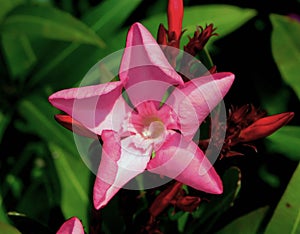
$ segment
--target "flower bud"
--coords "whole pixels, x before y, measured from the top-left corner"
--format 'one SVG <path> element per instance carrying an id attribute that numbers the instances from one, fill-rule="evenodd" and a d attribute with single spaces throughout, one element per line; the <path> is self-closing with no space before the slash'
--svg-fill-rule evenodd
<path id="1" fill-rule="evenodd" d="M 71 117 L 68 115 L 64 115 L 58 114 L 54 116 L 56 121 L 62 125 L 64 127 L 77 134 L 81 136 L 84 136 L 89 138 L 98 139 L 98 136 L 89 130 L 85 127 L 79 122 L 75 120 Z"/>
<path id="2" fill-rule="evenodd" d="M 157 40 L 158 44 L 163 45 L 167 45 L 167 31 L 163 25 L 164 24 L 160 24 L 159 27 L 157 35 Z"/>
<path id="3" fill-rule="evenodd" d="M 180 209 L 187 212 L 191 212 L 195 210 L 198 206 L 201 201 L 202 200 L 198 197 L 190 196 L 184 196 L 186 197 L 181 197 L 176 201 L 175 205 Z"/>
<path id="4" fill-rule="evenodd" d="M 149 209 L 149 212 L 153 218 L 159 215 L 170 203 L 173 199 L 182 189 L 182 183 L 176 182 L 174 184 L 170 186 L 165 190 L 160 193 L 156 198 L 152 204 Z"/>
<path id="5" fill-rule="evenodd" d="M 241 130 L 241 131 L 238 138 L 240 142 L 248 142 L 252 141 L 269 136 L 270 135 L 280 128 L 285 125 L 293 118 L 294 114 L 293 112 L 285 112 L 287 113 L 282 113 L 258 119 L 252 124 L 246 128 Z"/>
<path id="6" fill-rule="evenodd" d="M 178 40 L 180 38 L 182 29 L 182 24 L 184 8 L 183 7 L 183 1 L 181 0 L 169 0 L 168 5 L 168 26 L 169 38 L 171 34 L 174 33 L 174 40 Z"/>

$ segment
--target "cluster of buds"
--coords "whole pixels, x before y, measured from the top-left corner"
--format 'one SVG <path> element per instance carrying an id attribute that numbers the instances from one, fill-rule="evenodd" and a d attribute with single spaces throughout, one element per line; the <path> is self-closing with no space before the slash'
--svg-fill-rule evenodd
<path id="1" fill-rule="evenodd" d="M 200 202 L 201 202 L 201 198 L 196 196 L 187 196 L 183 188 L 183 184 L 179 182 L 176 181 L 164 190 L 161 192 L 159 194 L 149 208 L 150 218 L 146 227 L 146 231 L 153 233 L 160 233 L 158 228 L 157 227 L 156 217 L 164 211 L 169 205 L 173 205 L 174 207 L 187 212 L 192 212 L 198 207 Z"/>
<path id="2" fill-rule="evenodd" d="M 184 9 L 182 0 L 170 0 L 168 6 L 168 30 L 162 25 L 164 24 L 160 24 L 157 37 L 158 44 L 163 45 L 171 46 L 177 48 L 179 48 L 180 44 L 180 39 L 182 35 L 182 22 Z"/>
<path id="3" fill-rule="evenodd" d="M 251 105 L 245 105 L 238 108 L 232 106 L 229 112 L 227 122 L 223 127 L 226 129 L 226 136 L 219 158 L 220 159 L 233 156 L 243 155 L 243 153 L 232 150 L 233 147 L 239 144 L 248 147 L 250 147 L 256 150 L 256 148 L 252 141 L 254 141 L 268 136 L 289 122 L 293 118 L 294 114 L 293 112 L 289 112 L 268 116 L 266 116 L 266 112 L 260 110 Z M 193 212 L 199 205 L 202 200 L 200 197 L 194 196 L 187 196 L 183 188 L 183 184 L 179 182 L 175 182 L 161 192 L 159 194 L 149 208 L 150 218 L 146 227 L 147 233 L 161 233 L 158 228 L 156 217 L 162 213 L 168 206 L 173 205 L 174 207 L 187 212 Z M 203 140 L 199 142 L 199 146 L 205 150 L 209 142 L 209 138 L 208 140 Z M 219 144 L 218 139 L 214 143 Z M 216 117 L 214 121 L 218 121 Z"/>
<path id="4" fill-rule="evenodd" d="M 289 122 L 293 118 L 294 114 L 293 112 L 288 112 L 267 116 L 265 112 L 259 110 L 252 105 L 246 105 L 239 108 L 234 108 L 232 107 L 229 111 L 227 122 L 227 129 L 225 142 L 220 157 L 220 159 L 227 157 L 238 155 L 244 155 L 240 152 L 236 152 L 231 149 L 238 144 L 253 148 L 256 152 L 256 148 L 253 142 L 262 138 L 264 138 L 270 135 Z"/>
<path id="5" fill-rule="evenodd" d="M 216 28 L 214 28 L 213 24 L 210 24 L 204 28 L 202 26 L 198 26 L 195 32 L 193 38 L 189 37 L 189 41 L 187 45 L 185 46 L 184 47 L 184 51 L 188 53 L 193 56 L 195 56 L 201 51 L 205 48 L 204 47 L 208 41 L 212 36 L 218 36 L 217 32 L 216 34 L 215 32 Z"/>
<path id="6" fill-rule="evenodd" d="M 160 23 L 157 35 L 157 42 L 161 45 L 164 52 L 170 63 L 173 67 L 176 67 L 176 58 L 179 52 L 180 44 L 180 40 L 184 32 L 182 29 L 182 22 L 184 9 L 182 0 L 169 0 L 168 9 L 168 29 L 165 28 L 163 24 Z M 188 54 L 184 54 L 181 63 L 181 70 L 186 74 L 190 74 L 190 78 L 194 76 L 191 74 L 189 69 L 194 61 L 191 57 L 196 57 L 204 48 L 206 44 L 212 36 L 216 36 L 219 34 L 215 33 L 216 28 L 214 28 L 213 24 L 209 24 L 204 29 L 202 26 L 198 26 L 195 31 L 193 37 L 189 37 L 189 41 L 184 47 L 184 51 Z M 216 66 L 212 66 L 209 71 L 211 73 L 216 73 Z M 183 80 L 187 81 L 186 77 L 183 77 Z M 189 54 L 190 56 L 186 55 Z"/>
<path id="7" fill-rule="evenodd" d="M 214 140 L 215 144 L 223 144 L 219 159 L 222 159 L 226 157 L 240 156 L 244 153 L 233 150 L 234 146 L 240 146 L 249 147 L 257 151 L 256 147 L 253 142 L 262 138 L 264 138 L 270 135 L 289 122 L 293 118 L 294 114 L 293 112 L 288 112 L 267 116 L 266 112 L 262 111 L 250 104 L 239 107 L 230 107 L 228 115 L 227 122 L 224 126 L 219 124 L 219 126 L 225 128 L 226 132 L 225 140 L 222 138 L 218 139 L 218 134 L 213 132 Z M 208 147 L 209 139 L 205 140 L 201 140 L 199 143 L 200 148 L 204 150 Z M 219 121 L 217 117 L 211 121 Z"/>
<path id="8" fill-rule="evenodd" d="M 256 151 L 256 147 L 253 143 L 254 141 L 268 136 L 289 122 L 293 117 L 295 113 L 289 112 L 268 116 L 265 112 L 260 110 L 249 104 L 238 108 L 232 106 L 228 112 L 228 118 L 226 123 L 221 125 L 217 115 L 210 121 L 215 121 L 219 127 L 216 131 L 226 131 L 225 141 L 220 135 L 218 140 L 218 132 L 211 133 L 214 137 L 214 144 L 223 145 L 219 158 L 220 159 L 244 154 L 233 150 L 235 146 L 240 145 L 250 147 Z M 164 211 L 168 206 L 173 205 L 174 207 L 187 212 L 192 212 L 198 207 L 201 201 L 201 197 L 189 196 L 186 195 L 181 183 L 175 182 L 164 190 L 160 192 L 152 204 L 149 209 L 150 217 L 146 229 L 149 233 L 161 233 L 157 226 L 157 221 L 156 217 Z M 177 50 L 172 51 L 169 47 L 174 47 L 178 49 L 180 45 L 180 40 L 183 33 L 182 29 L 183 7 L 182 0 L 169 0 L 168 11 L 168 30 L 161 23 L 159 26 L 157 38 L 158 43 L 162 45 L 165 53 L 171 64 L 175 67 L 176 63 Z M 184 47 L 184 51 L 195 58 L 204 48 L 209 39 L 213 36 L 218 36 L 212 23 L 204 28 L 199 25 L 194 33 L 193 37 L 189 37 L 189 41 Z M 199 142 L 200 149 L 206 150 L 211 139 L 206 139 Z M 187 67 L 186 73 L 191 65 L 188 56 L 183 56 L 181 63 Z M 211 73 L 216 73 L 216 66 L 214 66 L 208 71 Z"/>

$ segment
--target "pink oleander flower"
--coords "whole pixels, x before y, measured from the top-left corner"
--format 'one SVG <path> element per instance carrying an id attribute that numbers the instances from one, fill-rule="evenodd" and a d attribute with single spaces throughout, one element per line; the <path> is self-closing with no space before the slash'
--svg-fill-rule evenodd
<path id="1" fill-rule="evenodd" d="M 56 234 L 84 234 L 84 230 L 80 220 L 76 217 L 73 217 L 64 222 L 63 224 L 57 232 Z"/>
<path id="2" fill-rule="evenodd" d="M 70 118 L 60 117 L 68 121 L 71 117 L 76 123 L 76 131 L 85 135 L 95 134 L 96 138 L 100 135 L 103 142 L 102 155 L 94 186 L 93 197 L 95 209 L 99 209 L 106 205 L 115 194 L 130 180 L 146 170 L 151 172 L 169 177 L 201 191 L 217 194 L 223 193 L 222 182 L 209 161 L 194 141 L 192 140 L 200 125 L 216 105 L 220 102 L 231 86 L 235 76 L 229 72 L 217 73 L 210 76 L 203 76 L 184 83 L 180 75 L 172 68 L 158 44 L 149 32 L 140 23 L 136 23 L 131 26 L 127 36 L 126 46 L 122 59 L 119 72 L 120 81 L 111 82 L 97 85 L 63 90 L 53 94 L 48 98 L 52 105 L 68 114 Z M 121 95 L 124 87 L 134 108 L 130 107 Z M 161 102 L 170 86 L 174 89 L 162 105 Z M 82 126 L 89 131 L 81 131 Z M 65 124 L 69 129 L 71 125 Z"/>

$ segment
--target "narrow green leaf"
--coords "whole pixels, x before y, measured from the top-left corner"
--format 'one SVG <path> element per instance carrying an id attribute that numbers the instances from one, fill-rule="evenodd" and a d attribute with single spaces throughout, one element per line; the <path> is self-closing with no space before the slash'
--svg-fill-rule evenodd
<path id="1" fill-rule="evenodd" d="M 102 40 L 98 37 L 94 31 L 93 31 L 80 21 L 76 19 L 67 13 L 51 7 L 41 6 L 19 6 L 8 15 L 0 26 L 0 31 L 3 33 L 13 33 L 19 35 L 20 33 L 32 36 L 37 36 L 44 37 L 49 39 L 53 39 L 67 41 L 91 44 L 103 48 L 104 44 Z"/>
<path id="2" fill-rule="evenodd" d="M 266 230 L 265 234 L 281 233 L 285 233 L 294 234 L 300 233 L 300 201 L 299 197 L 300 191 L 300 182 L 299 184 L 300 176 L 300 164 L 299 164 L 292 177 L 280 201 L 277 206 L 269 223 Z"/>
<path id="3" fill-rule="evenodd" d="M 234 200 L 235 200 L 240 190 L 241 184 L 241 173 L 240 169 L 236 167 L 232 167 L 227 170 L 222 177 L 223 184 L 224 190 L 222 194 L 212 198 L 210 202 L 202 204 L 197 211 L 193 213 L 194 217 L 200 220 L 194 225 L 188 228 L 188 233 L 195 233 L 198 229 L 204 232 L 208 232 L 210 230 L 221 215 L 223 213 L 234 204 Z"/>
<path id="4" fill-rule="evenodd" d="M 58 87 L 61 83 L 61 77 L 65 77 L 66 85 L 73 85 L 77 82 L 80 81 L 89 69 L 93 65 L 107 54 L 113 52 L 117 49 L 123 47 L 125 44 L 125 39 L 122 41 L 118 41 L 117 47 L 113 47 L 111 42 L 126 19 L 133 11 L 142 0 L 125 0 L 121 1 L 115 0 L 106 0 L 93 11 L 84 17 L 83 21 L 107 42 L 107 46 L 105 50 L 94 50 L 96 49 L 86 47 L 77 43 L 73 43 L 57 51 L 57 56 L 49 59 L 42 64 L 41 69 L 34 75 L 30 81 L 30 85 L 34 85 L 42 79 L 48 77 L 47 82 L 51 81 L 51 85 Z M 73 69 L 64 69 L 67 67 L 71 67 Z"/>
<path id="5" fill-rule="evenodd" d="M 91 202 L 88 197 L 89 187 L 90 172 L 80 157 L 73 139 L 72 133 L 59 125 L 53 118 L 54 112 L 54 108 L 49 104 L 47 100 L 39 96 L 33 96 L 24 100 L 20 103 L 19 110 L 20 113 L 27 121 L 28 130 L 36 134 L 42 138 L 48 143 L 54 162 L 61 183 L 62 195 L 62 199 L 61 204 L 64 215 L 68 218 L 75 215 L 81 219 L 86 226 L 88 218 L 87 216 L 88 208 Z"/>
<path id="6" fill-rule="evenodd" d="M 1 142 L 3 135 L 7 127 L 10 122 L 11 117 L 10 116 L 9 114 L 4 114 L 4 113 L 0 111 L 0 142 Z"/>
<path id="7" fill-rule="evenodd" d="M 21 234 L 21 232 L 20 232 L 14 227 L 8 224 L 1 222 L 0 223 L 0 229 L 1 233 L 6 234 Z"/>
<path id="8" fill-rule="evenodd" d="M 213 37 L 210 43 L 215 40 L 228 34 L 235 30 L 241 26 L 250 19 L 256 15 L 256 11 L 252 9 L 240 8 L 235 6 L 227 5 L 207 5 L 188 7 L 185 8 L 183 23 L 183 29 L 188 29 L 184 34 L 182 44 L 185 44 L 188 40 L 187 35 L 193 35 L 197 25 L 204 26 L 208 24 L 213 23 L 216 28 L 217 26 L 217 33 L 221 36 L 217 37 Z M 155 37 L 157 32 L 159 23 L 163 23 L 166 27 L 167 18 L 165 13 L 150 18 L 143 21 L 143 23 L 150 31 Z"/>
<path id="9" fill-rule="evenodd" d="M 53 232 L 47 227 L 43 224 L 39 222 L 39 221 L 26 216 L 25 214 L 16 212 L 9 212 L 8 214 L 10 218 L 18 229 L 20 230 L 20 233 L 25 234 L 52 234 Z"/>
<path id="10" fill-rule="evenodd" d="M 189 214 L 188 212 L 184 212 L 182 216 L 178 218 L 177 222 L 178 230 L 181 233 L 183 233 L 187 222 L 188 220 Z"/>
<path id="11" fill-rule="evenodd" d="M 113 35 L 112 33 L 117 31 L 122 25 L 122 24 L 126 19 L 132 12 L 142 1 L 140 0 L 125 0 L 121 1 L 113 0 L 107 0 L 90 12 L 85 16 L 84 16 L 82 20 L 101 36 L 106 39 L 110 39 Z M 105 34 L 102 33 L 105 32 Z"/>
<path id="12" fill-rule="evenodd" d="M 227 225 L 216 233 L 219 234 L 229 234 L 236 233 L 251 234 L 258 233 L 259 229 L 261 223 L 265 217 L 269 207 L 262 207 L 238 218 Z"/>
<path id="13" fill-rule="evenodd" d="M 188 41 L 188 36 L 192 36 L 196 30 L 196 26 L 200 26 L 204 27 L 208 24 L 213 23 L 216 28 L 217 26 L 217 32 L 220 36 L 216 37 L 212 37 L 207 44 L 209 51 L 212 47 L 214 41 L 228 34 L 237 29 L 249 20 L 256 15 L 257 12 L 253 9 L 241 8 L 235 6 L 227 5 L 220 5 L 216 4 L 214 5 L 204 5 L 200 6 L 186 7 L 184 10 L 183 29 L 186 30 L 182 37 L 181 41 L 181 45 L 185 45 Z M 158 29 L 159 24 L 162 23 L 167 27 L 167 13 L 158 14 L 149 18 L 142 20 L 142 24 L 151 32 L 154 37 L 156 37 Z M 116 49 L 120 48 L 120 41 L 125 41 L 128 29 L 124 29 L 113 37 L 109 45 Z"/>
<path id="14" fill-rule="evenodd" d="M 300 127 L 296 126 L 285 126 L 280 129 L 267 138 L 266 143 L 267 146 L 270 151 L 277 152 L 281 153 L 286 156 L 293 160 L 300 160 L 300 149 L 298 143 L 299 145 L 300 133 Z"/>
<path id="15" fill-rule="evenodd" d="M 229 5 L 223 5 L 211 5 L 192 7 L 186 11 L 185 10 L 185 15 L 183 23 L 184 28 L 187 28 L 187 32 L 186 35 L 193 34 L 195 30 L 195 26 L 199 25 L 203 27 L 208 24 L 213 23 L 215 27 L 218 27 L 216 32 L 220 35 L 217 37 L 212 37 L 208 44 L 210 44 L 214 41 L 222 37 L 223 37 L 237 29 L 256 15 L 256 11 L 254 9 L 240 8 L 235 6 Z"/>
<path id="16" fill-rule="evenodd" d="M 25 0 L 0 0 L 0 7 L 1 5 L 0 12 L 0 24 L 1 22 L 1 21 L 7 13 L 13 9 L 15 7 L 25 2 L 23 1 Z"/>
<path id="17" fill-rule="evenodd" d="M 299 22 L 285 16 L 275 15 L 277 14 L 271 14 L 270 18 L 273 26 L 273 30 L 271 39 L 271 43 L 273 55 L 281 74 L 284 81 L 292 87 L 296 93 L 299 99 L 300 97 L 300 81 L 299 77 L 300 69 L 299 65 L 300 63 L 300 26 Z"/>
<path id="18" fill-rule="evenodd" d="M 54 119 L 55 109 L 48 102 L 46 98 L 39 96 L 31 96 L 21 102 L 18 108 L 20 113 L 27 122 L 27 130 L 33 133 L 37 134 L 46 141 L 55 143 L 63 148 L 72 155 L 76 155 L 77 153 L 76 147 L 73 140 L 72 133 L 68 131 L 64 128 L 59 125 Z"/>
<path id="19" fill-rule="evenodd" d="M 49 143 L 49 147 L 51 152 L 53 156 L 54 161 L 59 177 L 61 184 L 62 194 L 61 207 L 64 214 L 67 219 L 73 216 L 77 216 L 81 219 L 84 226 L 88 227 L 88 208 L 92 205 L 92 200 L 88 198 L 89 190 L 89 186 L 90 172 L 87 167 L 79 156 L 75 157 L 54 144 Z"/>
<path id="20" fill-rule="evenodd" d="M 8 65 L 11 76 L 14 79 L 20 77 L 25 78 L 25 76 L 28 72 L 30 68 L 32 68 L 35 63 L 36 63 L 37 59 L 34 52 L 32 48 L 29 40 L 27 36 L 21 34 L 19 35 L 6 33 L 2 35 L 2 43 L 6 60 Z"/>
<path id="21" fill-rule="evenodd" d="M 0 191 L 1 192 L 0 195 L 0 223 L 1 221 L 6 223 L 9 222 L 6 212 L 5 208 L 3 204 L 3 202 L 2 191 Z M 1 231 L 1 227 L 0 229 Z"/>

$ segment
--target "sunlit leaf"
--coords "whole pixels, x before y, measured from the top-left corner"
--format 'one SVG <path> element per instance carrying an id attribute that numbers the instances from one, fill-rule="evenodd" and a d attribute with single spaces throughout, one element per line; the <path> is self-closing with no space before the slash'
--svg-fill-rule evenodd
<path id="1" fill-rule="evenodd" d="M 270 18 L 273 26 L 273 30 L 271 39 L 271 43 L 273 55 L 284 81 L 292 87 L 300 99 L 300 80 L 299 78 L 300 70 L 299 66 L 300 62 L 300 25 L 297 21 L 287 17 L 274 14 L 271 14 Z"/>
<path id="2" fill-rule="evenodd" d="M 215 233 L 220 234 L 229 234 L 242 232 L 244 234 L 250 234 L 259 233 L 259 228 L 261 223 L 265 217 L 268 210 L 268 207 L 262 207 L 238 218 L 230 223 L 219 231 Z"/>
<path id="3" fill-rule="evenodd" d="M 21 232 L 20 232 L 14 227 L 8 224 L 1 222 L 0 223 L 0 229 L 1 233 L 6 234 L 21 234 Z"/>
<path id="4" fill-rule="evenodd" d="M 300 127 L 296 126 L 285 126 L 280 129 L 267 138 L 266 143 L 269 150 L 272 151 L 276 152 L 281 153 L 293 160 L 300 160 L 300 149 L 298 143 L 299 145 L 300 133 Z"/>
<path id="5" fill-rule="evenodd" d="M 33 67 L 33 66 L 37 60 L 37 59 L 34 52 L 32 48 L 29 40 L 27 36 L 21 34 L 19 35 L 7 33 L 6 33 L 2 35 L 2 44 L 5 55 L 11 76 L 13 78 L 22 77 L 23 79 L 31 67 Z"/>
<path id="6" fill-rule="evenodd" d="M 80 21 L 76 19 L 67 13 L 51 7 L 41 6 L 37 6 L 33 5 L 31 6 L 20 6 L 13 10 L 5 19 L 0 27 L 0 31 L 3 33 L 13 33 L 19 35 L 20 33 L 32 36 L 37 36 L 44 37 L 50 39 L 69 41 L 74 42 L 91 44 L 103 48 L 104 44 L 102 40 L 93 31 Z"/>
<path id="7" fill-rule="evenodd" d="M 299 197 L 300 191 L 300 182 L 299 184 L 300 176 L 300 167 L 299 164 L 293 175 L 279 203 L 276 208 L 270 221 L 267 227 L 265 234 L 282 233 L 286 233 L 295 234 L 300 233 L 300 201 Z"/>

